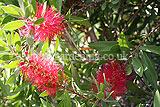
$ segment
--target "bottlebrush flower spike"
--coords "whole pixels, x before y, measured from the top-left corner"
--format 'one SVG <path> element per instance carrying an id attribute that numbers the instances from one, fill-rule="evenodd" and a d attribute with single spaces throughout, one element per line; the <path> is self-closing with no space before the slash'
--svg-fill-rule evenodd
<path id="1" fill-rule="evenodd" d="M 26 81 L 31 82 L 33 83 L 31 84 L 35 86 L 42 92 L 46 90 L 49 94 L 50 96 L 55 95 L 56 89 L 60 87 L 60 83 L 63 83 L 64 75 L 61 75 L 61 76 L 58 74 L 61 69 L 62 73 L 63 73 L 62 67 L 58 64 L 55 63 L 55 62 L 48 59 L 43 56 L 44 55 L 38 54 L 39 55 L 32 54 L 32 55 L 27 57 L 28 62 L 22 63 L 19 64 L 19 66 Z"/>
<path id="2" fill-rule="evenodd" d="M 42 41 L 42 42 L 46 40 L 46 38 L 49 38 L 50 40 L 54 40 L 57 35 L 61 36 L 62 32 L 63 34 L 64 28 L 64 23 L 62 21 L 64 20 L 63 16 L 60 16 L 60 12 L 56 13 L 56 11 L 51 7 L 47 7 L 45 11 L 44 12 L 43 6 L 44 8 L 44 4 L 38 4 L 37 2 L 37 12 L 34 18 L 29 17 L 29 20 L 25 19 L 25 20 L 27 23 L 27 25 L 20 28 L 21 34 L 21 36 L 28 36 L 31 31 L 31 35 L 34 35 L 34 41 Z M 39 18 L 44 18 L 44 20 L 42 24 L 38 25 L 34 25 L 34 23 L 37 19 L 41 19 Z"/>
<path id="3" fill-rule="evenodd" d="M 129 81 L 129 76 L 128 76 L 125 74 L 126 72 L 124 67 L 121 67 L 119 62 L 117 61 L 108 61 L 106 64 L 102 65 L 101 69 L 97 72 L 96 79 L 99 84 L 102 83 L 104 84 L 104 76 L 102 75 L 105 75 L 105 77 L 107 84 L 107 89 L 105 89 L 106 92 L 110 92 L 114 91 L 113 92 L 111 96 L 116 99 L 118 96 L 122 96 L 120 95 L 126 94 L 127 89 L 126 82 Z"/>

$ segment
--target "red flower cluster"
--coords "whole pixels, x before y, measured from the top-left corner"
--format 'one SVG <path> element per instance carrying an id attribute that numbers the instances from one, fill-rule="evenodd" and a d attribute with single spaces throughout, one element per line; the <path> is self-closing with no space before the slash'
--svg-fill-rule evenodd
<path id="1" fill-rule="evenodd" d="M 37 12 L 34 18 L 32 20 L 30 16 L 29 18 L 30 19 L 25 21 L 27 21 L 27 25 L 23 27 L 20 28 L 21 32 L 21 36 L 26 35 L 24 36 L 28 36 L 31 31 L 32 36 L 33 34 L 34 36 L 34 40 L 37 41 L 45 41 L 47 37 L 48 38 L 51 40 L 54 40 L 56 35 L 60 35 L 61 37 L 61 35 L 64 30 L 64 25 L 62 21 L 64 20 L 63 17 L 64 16 L 60 16 L 60 12 L 56 13 L 54 9 L 51 7 L 52 8 L 47 7 L 47 8 L 44 12 L 44 4 L 37 4 Z M 40 25 L 34 25 L 34 21 L 40 18 L 42 18 L 43 16 L 44 20 L 42 24 Z"/>
<path id="2" fill-rule="evenodd" d="M 126 83 L 129 79 L 127 75 L 125 74 L 126 72 L 125 73 L 125 68 L 120 66 L 120 63 L 117 61 L 108 61 L 106 64 L 102 65 L 101 69 L 100 69 L 97 73 L 96 79 L 99 84 L 102 83 L 104 84 L 104 76 L 102 75 L 105 75 L 105 77 L 107 84 L 107 88 L 106 90 L 105 88 L 106 92 L 110 92 L 114 91 L 113 92 L 111 96 L 116 99 L 118 95 L 119 96 L 120 96 L 126 93 L 127 89 Z"/>
<path id="3" fill-rule="evenodd" d="M 60 79 L 63 80 L 64 76 L 63 74 L 61 78 L 60 76 L 59 78 L 58 74 L 61 69 L 62 73 L 63 73 L 62 68 L 59 64 L 55 64 L 55 62 L 50 60 L 49 60 L 42 55 L 41 54 L 37 55 L 33 55 L 35 54 L 32 55 L 27 57 L 28 63 L 27 62 L 25 63 L 21 62 L 19 65 L 20 69 L 21 69 L 22 73 L 27 81 L 30 82 L 32 82 L 32 85 L 34 85 L 41 91 L 42 91 L 46 90 L 49 94 L 50 96 L 55 94 L 56 90 L 60 85 L 59 86 L 60 80 Z"/>

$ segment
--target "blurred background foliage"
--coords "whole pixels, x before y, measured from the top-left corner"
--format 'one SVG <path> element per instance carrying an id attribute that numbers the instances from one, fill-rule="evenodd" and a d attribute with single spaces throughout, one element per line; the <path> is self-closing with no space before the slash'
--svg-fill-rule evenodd
<path id="1" fill-rule="evenodd" d="M 95 107 L 97 103 L 104 107 L 116 106 L 147 107 L 160 107 L 160 87 L 159 83 L 160 79 L 160 35 L 159 33 L 160 29 L 158 29 L 147 39 L 144 38 L 160 23 L 160 0 L 37 0 L 0 0 L 0 24 L 1 28 L 0 33 L 0 62 L 1 66 L 0 71 L 0 105 L 3 107 L 30 107 L 34 106 L 49 107 L 55 106 L 60 107 Z M 28 49 L 32 49 L 40 53 L 40 51 L 49 57 L 53 58 L 59 56 L 57 62 L 63 64 L 67 82 L 65 86 L 87 97 L 87 99 L 84 99 L 66 90 L 58 90 L 54 99 L 48 97 L 45 92 L 41 93 L 33 86 L 29 83 L 24 81 L 22 75 L 19 71 L 17 64 L 21 60 L 21 57 L 25 57 L 25 53 Z M 105 99 L 104 96 L 101 96 L 101 92 L 95 92 L 91 91 L 91 82 L 95 82 L 93 78 L 100 66 L 107 61 L 99 58 L 96 60 L 79 60 L 90 57 L 86 55 L 92 54 L 96 55 L 113 54 L 116 60 L 116 54 L 122 54 L 124 51 L 127 55 L 127 59 L 131 55 L 132 51 L 145 39 L 145 43 L 138 49 L 136 53 L 127 65 L 128 75 L 133 74 L 135 79 L 127 84 L 129 90 L 127 94 L 117 101 L 111 98 Z M 36 10 L 36 2 L 42 3 L 46 2 L 48 6 L 52 6 L 64 16 L 66 24 L 65 33 L 54 42 L 34 42 L 31 37 L 20 37 L 17 28 L 23 26 L 23 22 L 9 23 L 11 22 L 20 19 L 24 17 L 27 18 L 30 16 L 34 17 Z M 77 60 L 64 59 L 60 56 L 66 54 L 80 54 Z M 123 57 L 121 59 L 122 64 L 126 61 Z M 94 104 L 88 101 L 92 99 L 96 103 Z"/>

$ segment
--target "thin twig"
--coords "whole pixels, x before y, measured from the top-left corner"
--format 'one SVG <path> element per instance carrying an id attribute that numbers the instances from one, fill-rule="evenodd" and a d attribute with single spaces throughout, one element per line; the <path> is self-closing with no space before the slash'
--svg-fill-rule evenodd
<path id="1" fill-rule="evenodd" d="M 125 27 L 123 28 L 121 32 L 124 32 L 130 23 L 131 22 L 132 22 L 137 15 L 139 13 L 145 2 L 145 0 L 143 0 L 143 1 L 139 8 L 135 13 L 130 19 L 127 23 Z"/>
<path id="2" fill-rule="evenodd" d="M 131 59 L 136 53 L 138 49 L 139 48 L 144 44 L 145 40 L 149 38 L 153 33 L 156 29 L 157 30 L 160 25 L 159 23 L 146 37 L 144 37 L 146 38 L 141 41 L 141 42 L 132 53 L 124 64 L 124 67 L 128 64 Z"/>
<path id="3" fill-rule="evenodd" d="M 61 86 L 62 88 L 67 90 L 68 91 L 81 97 L 84 99 L 86 99 L 88 98 L 70 89 L 65 87 L 66 86 Z M 103 107 L 101 105 L 97 103 L 96 105 L 100 107 Z M 89 100 L 90 102 L 95 103 L 95 101 L 91 100 Z"/>
<path id="4" fill-rule="evenodd" d="M 106 0 L 100 0 L 102 1 L 95 2 L 85 6 L 77 10 L 72 13 L 71 12 L 71 16 L 78 14 L 81 12 L 85 11 L 88 7 L 89 8 L 95 7 L 95 6 L 100 4 L 104 2 Z"/>

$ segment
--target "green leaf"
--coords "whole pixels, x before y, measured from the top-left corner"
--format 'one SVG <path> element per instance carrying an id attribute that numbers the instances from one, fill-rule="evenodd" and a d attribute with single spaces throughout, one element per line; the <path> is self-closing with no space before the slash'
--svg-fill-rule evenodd
<path id="1" fill-rule="evenodd" d="M 25 82 L 24 81 L 21 85 L 21 86 L 18 87 L 14 92 L 14 93 L 18 93 L 19 92 L 30 85 L 32 83 L 30 82 L 31 83 Z"/>
<path id="2" fill-rule="evenodd" d="M 46 90 L 42 92 L 39 96 L 39 97 L 43 97 L 48 96 L 48 92 L 46 92 Z"/>
<path id="3" fill-rule="evenodd" d="M 16 56 L 8 54 L 7 54 L 0 56 L 0 60 L 7 61 L 12 59 Z"/>
<path id="4" fill-rule="evenodd" d="M 1 80 L 0 81 L 0 86 L 2 91 L 2 95 L 5 96 L 9 95 L 8 94 L 7 90 L 6 87 L 7 89 L 6 84 L 5 86 Z"/>
<path id="5" fill-rule="evenodd" d="M 142 103 L 142 101 L 133 96 L 129 96 L 128 99 L 133 102 L 133 103 L 138 104 Z"/>
<path id="6" fill-rule="evenodd" d="M 135 56 L 135 57 L 132 58 L 132 64 L 137 75 L 140 75 L 138 76 L 142 77 L 143 73 L 144 70 L 142 65 L 139 59 Z"/>
<path id="7" fill-rule="evenodd" d="M 160 46 L 148 45 L 146 46 L 142 46 L 138 49 L 148 52 L 152 52 L 160 55 Z"/>
<path id="8" fill-rule="evenodd" d="M 101 9 L 104 10 L 105 10 L 107 3 L 106 1 L 102 4 Z"/>
<path id="9" fill-rule="evenodd" d="M 160 107 L 160 94 L 158 90 L 155 92 L 154 99 L 153 107 Z"/>
<path id="10" fill-rule="evenodd" d="M 7 65 L 5 65 L 1 68 L 10 68 L 8 69 L 14 68 L 18 66 L 21 60 L 17 60 Z"/>
<path id="11" fill-rule="evenodd" d="M 131 82 L 127 82 L 127 86 L 130 91 L 136 94 L 146 95 L 144 94 L 146 94 L 145 91 L 140 88 L 135 84 Z"/>
<path id="12" fill-rule="evenodd" d="M 14 44 L 15 42 L 14 46 L 16 46 L 18 44 L 20 47 L 21 45 L 21 40 L 19 34 L 16 32 L 14 36 Z"/>
<path id="13" fill-rule="evenodd" d="M 3 28 L 5 30 L 14 30 L 19 28 L 23 26 L 24 26 L 24 21 L 20 20 L 15 20 L 17 21 L 13 21 L 6 24 Z"/>
<path id="14" fill-rule="evenodd" d="M 21 49 L 19 45 L 17 43 L 16 46 L 16 51 L 17 53 L 21 53 Z"/>
<path id="15" fill-rule="evenodd" d="M 96 84 L 98 91 L 99 93 L 100 91 L 100 87 L 97 81 L 92 73 L 91 74 L 91 75 L 93 79 Z"/>
<path id="16" fill-rule="evenodd" d="M 56 41 L 56 46 L 54 50 L 56 52 L 58 48 L 60 41 L 58 37 Z"/>
<path id="17" fill-rule="evenodd" d="M 119 45 L 120 47 L 124 47 L 129 48 L 128 46 L 126 37 L 122 31 L 120 35 L 118 42 L 119 40 Z"/>
<path id="18" fill-rule="evenodd" d="M 15 18 L 9 15 L 6 15 L 3 20 L 2 23 L 3 24 L 5 24 L 14 20 L 15 20 Z"/>
<path id="19" fill-rule="evenodd" d="M 118 0 L 112 0 L 111 4 L 112 2 L 112 4 L 116 4 L 120 1 Z"/>
<path id="20" fill-rule="evenodd" d="M 89 44 L 89 48 L 90 47 L 99 51 L 110 51 L 112 47 L 118 44 L 116 41 L 100 41 L 98 42 Z"/>
<path id="21" fill-rule="evenodd" d="M 104 97 L 104 93 L 100 91 L 100 93 L 99 91 L 97 96 L 99 99 L 103 99 Z"/>
<path id="22" fill-rule="evenodd" d="M 65 90 L 64 95 L 64 100 L 63 98 L 64 106 L 65 107 L 72 107 L 72 103 L 68 92 L 69 91 Z"/>
<path id="23" fill-rule="evenodd" d="M 7 45 L 4 41 L 0 40 L 0 46 L 2 46 L 6 47 Z"/>
<path id="24" fill-rule="evenodd" d="M 38 19 L 33 23 L 36 25 L 41 25 L 44 21 L 44 17 L 42 17 Z"/>
<path id="25" fill-rule="evenodd" d="M 62 4 L 62 0 L 57 0 L 56 3 L 56 7 L 59 9 L 57 10 L 61 12 Z"/>
<path id="26" fill-rule="evenodd" d="M 21 15 L 19 16 L 24 16 L 24 15 L 21 9 L 18 7 L 14 5 L 8 5 L 11 7 L 18 11 L 18 13 Z"/>
<path id="27" fill-rule="evenodd" d="M 142 65 L 143 63 L 144 68 L 146 68 L 146 72 L 145 70 L 144 75 L 151 84 L 152 84 L 153 88 L 155 88 L 156 90 L 157 86 L 157 81 L 158 77 L 154 67 L 153 65 L 153 61 L 152 63 L 149 57 L 148 57 L 146 53 L 141 53 Z"/>
<path id="28" fill-rule="evenodd" d="M 32 37 L 28 36 L 26 40 L 27 44 L 30 46 L 34 44 L 34 39 Z"/>
<path id="29" fill-rule="evenodd" d="M 47 102 L 41 98 L 40 99 L 42 103 L 43 107 L 47 107 Z"/>
<path id="30" fill-rule="evenodd" d="M 67 22 L 73 22 L 86 26 L 91 27 L 91 25 L 88 20 L 81 17 L 74 16 L 70 16 L 69 19 L 71 19 Z"/>
<path id="31" fill-rule="evenodd" d="M 20 92 L 16 93 L 15 95 L 7 96 L 6 99 L 10 100 L 14 99 L 19 96 Z"/>
<path id="32" fill-rule="evenodd" d="M 27 18 L 31 15 L 32 11 L 31 5 L 30 5 L 26 7 L 25 12 L 25 18 Z"/>
<path id="33" fill-rule="evenodd" d="M 25 9 L 24 2 L 23 0 L 18 0 L 19 5 L 22 10 L 23 13 L 25 13 Z"/>
<path id="34" fill-rule="evenodd" d="M 8 14 L 13 16 L 16 17 L 21 17 L 21 16 L 18 11 L 11 7 L 5 6 L 0 7 Z"/>
<path id="35" fill-rule="evenodd" d="M 36 0 L 31 0 L 31 2 L 33 9 L 33 14 L 35 15 L 37 11 L 37 5 Z"/>
<path id="36" fill-rule="evenodd" d="M 7 38 L 7 43 L 10 47 L 11 45 L 11 37 L 10 33 L 8 33 Z"/>
<path id="37" fill-rule="evenodd" d="M 10 84 L 14 82 L 14 80 L 16 80 L 17 75 L 18 77 L 19 71 L 18 70 L 14 72 L 15 73 L 11 75 L 5 84 L 6 85 Z"/>
<path id="38" fill-rule="evenodd" d="M 78 73 L 76 69 L 72 63 L 71 65 L 71 70 L 73 78 L 75 82 L 78 86 L 80 88 L 81 87 L 80 84 L 80 78 Z"/>
<path id="39" fill-rule="evenodd" d="M 42 54 L 44 54 L 46 52 L 49 45 L 49 39 L 47 38 L 43 46 L 42 50 Z"/>
<path id="40" fill-rule="evenodd" d="M 8 49 L 8 48 L 0 46 L 0 51 L 7 51 Z"/>

